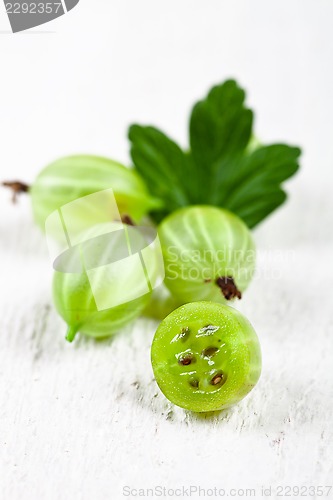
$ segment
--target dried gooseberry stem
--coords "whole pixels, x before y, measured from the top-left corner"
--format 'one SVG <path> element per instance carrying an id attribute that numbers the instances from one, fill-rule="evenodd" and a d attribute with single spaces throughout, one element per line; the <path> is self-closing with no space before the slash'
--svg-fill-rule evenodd
<path id="1" fill-rule="evenodd" d="M 22 193 L 25 193 L 29 191 L 30 187 L 29 185 L 20 181 L 5 181 L 1 184 L 5 187 L 7 187 L 12 190 L 12 202 L 16 204 L 17 198 L 17 196 Z"/>
<path id="2" fill-rule="evenodd" d="M 226 299 L 226 300 L 230 300 L 236 298 L 240 299 L 242 298 L 242 294 L 240 290 L 239 291 L 234 280 L 231 276 L 226 276 L 224 277 L 219 277 L 216 279 L 216 283 L 219 287 L 221 289 L 222 293 Z"/>
<path id="3" fill-rule="evenodd" d="M 129 215 L 125 214 L 124 213 L 121 217 L 121 219 L 122 223 L 130 226 L 134 226 L 136 225 L 135 223 Z"/>

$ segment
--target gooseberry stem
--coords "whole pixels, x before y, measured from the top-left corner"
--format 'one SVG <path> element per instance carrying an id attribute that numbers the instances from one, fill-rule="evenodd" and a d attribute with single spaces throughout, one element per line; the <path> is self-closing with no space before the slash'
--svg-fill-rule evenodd
<path id="1" fill-rule="evenodd" d="M 5 181 L 1 184 L 5 187 L 7 187 L 12 190 L 12 202 L 16 204 L 17 198 L 17 196 L 22 193 L 25 193 L 29 191 L 30 187 L 29 185 L 20 181 Z"/>
<path id="2" fill-rule="evenodd" d="M 219 287 L 226 300 L 230 300 L 236 298 L 240 299 L 242 298 L 242 294 L 240 290 L 239 291 L 234 280 L 231 276 L 224 276 L 222 277 L 218 277 L 215 282 Z"/>
<path id="3" fill-rule="evenodd" d="M 65 337 L 68 342 L 73 342 L 78 331 L 78 327 L 76 326 L 68 326 L 67 332 Z"/>
<path id="4" fill-rule="evenodd" d="M 126 214 L 125 214 L 121 216 L 121 219 L 122 223 L 130 226 L 134 226 L 136 225 L 130 216 Z"/>

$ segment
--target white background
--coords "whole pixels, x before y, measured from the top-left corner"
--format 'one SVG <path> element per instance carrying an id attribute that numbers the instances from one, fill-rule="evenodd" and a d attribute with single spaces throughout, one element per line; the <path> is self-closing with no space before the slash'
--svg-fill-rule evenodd
<path id="1" fill-rule="evenodd" d="M 259 250 L 258 275 L 239 307 L 253 323 L 262 342 L 264 365 L 261 381 L 253 393 L 233 410 L 204 419 L 175 408 L 162 396 L 152 380 L 148 349 L 157 324 L 143 319 L 109 342 L 99 343 L 80 338 L 73 346 L 64 342 L 64 326 L 53 309 L 50 289 L 51 269 L 42 235 L 33 223 L 28 197 L 22 197 L 18 206 L 11 206 L 8 192 L 0 190 L 0 473 L 1 499 L 121 499 L 123 485 L 135 488 L 190 486 L 229 488 L 257 488 L 256 498 L 261 498 L 261 486 L 296 485 L 324 485 L 332 483 L 332 291 L 333 69 L 333 2 L 329 0 L 302 0 L 271 2 L 264 0 L 209 0 L 170 0 L 164 3 L 153 0 L 82 0 L 73 11 L 51 23 L 22 34 L 11 34 L 4 7 L 0 5 L 0 179 L 17 178 L 32 182 L 41 168 L 61 155 L 83 152 L 101 154 L 129 163 L 126 129 L 131 122 L 156 124 L 187 146 L 187 116 L 193 102 L 202 97 L 211 85 L 233 76 L 248 90 L 248 102 L 256 111 L 256 134 L 265 142 L 285 141 L 303 147 L 302 171 L 288 186 L 290 201 L 254 232 Z"/>

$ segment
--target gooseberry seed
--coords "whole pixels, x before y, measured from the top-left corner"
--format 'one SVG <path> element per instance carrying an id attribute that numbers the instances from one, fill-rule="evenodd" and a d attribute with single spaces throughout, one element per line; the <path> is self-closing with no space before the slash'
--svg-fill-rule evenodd
<path id="1" fill-rule="evenodd" d="M 194 358 L 192 354 L 188 354 L 180 358 L 178 362 L 182 365 L 185 366 L 190 365 L 194 360 Z"/>
<path id="2" fill-rule="evenodd" d="M 208 347 L 202 351 L 202 356 L 205 357 L 211 357 L 218 352 L 218 348 L 216 347 Z"/>

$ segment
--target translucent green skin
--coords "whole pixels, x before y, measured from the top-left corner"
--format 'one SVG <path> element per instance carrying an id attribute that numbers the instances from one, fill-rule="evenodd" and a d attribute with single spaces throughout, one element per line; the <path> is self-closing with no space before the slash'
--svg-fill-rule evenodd
<path id="1" fill-rule="evenodd" d="M 161 321 L 168 315 L 178 307 L 184 304 L 178 300 L 173 296 L 172 296 L 167 288 L 163 286 L 159 286 L 159 287 L 153 290 L 151 295 L 150 300 L 143 312 L 143 316 L 149 317 Z"/>
<path id="2" fill-rule="evenodd" d="M 178 210 L 166 218 L 159 227 L 158 232 L 162 248 L 165 266 L 165 283 L 174 296 L 184 303 L 202 300 L 210 300 L 226 304 L 226 300 L 216 282 L 217 277 L 231 276 L 234 280 L 239 291 L 244 292 L 252 279 L 255 268 L 255 246 L 250 231 L 240 218 L 226 210 L 209 206 L 192 206 Z"/>
<path id="3" fill-rule="evenodd" d="M 67 340 L 72 341 L 77 332 L 96 338 L 101 338 L 110 336 L 119 330 L 138 316 L 147 304 L 149 300 L 149 294 L 140 297 L 132 301 L 110 309 L 98 311 L 95 302 L 86 273 L 62 273 L 55 270 L 53 281 L 53 295 L 55 306 L 58 312 L 68 325 Z"/>
<path id="4" fill-rule="evenodd" d="M 106 158 L 94 156 L 73 156 L 60 159 L 43 169 L 30 189 L 34 217 L 38 225 L 44 230 L 45 220 L 51 213 L 64 205 L 81 197 L 107 189 L 112 188 L 116 199 L 120 214 L 130 215 L 134 221 L 139 222 L 142 217 L 155 208 L 160 206 L 160 202 L 150 196 L 144 183 L 135 171 L 127 168 L 116 162 Z"/>
<path id="5" fill-rule="evenodd" d="M 54 272 L 53 285 L 53 295 L 55 306 L 58 312 L 68 325 L 67 340 L 72 341 L 77 332 L 94 337 L 101 338 L 110 336 L 137 317 L 147 305 L 150 299 L 151 293 L 141 295 L 136 299 L 111 308 L 98 310 L 96 304 L 91 285 L 86 272 L 86 262 L 93 258 L 94 266 L 102 272 L 94 275 L 94 287 L 102 294 L 106 301 L 110 298 L 120 296 L 124 284 L 116 282 L 112 284 L 105 278 L 106 271 L 104 265 L 108 263 L 110 256 L 117 255 L 122 246 L 122 231 L 114 231 L 114 236 L 109 243 L 94 238 L 99 234 L 104 234 L 109 224 L 99 224 L 82 234 L 84 241 L 90 241 L 94 243 L 90 252 L 84 251 L 84 243 L 68 251 L 64 257 L 60 256 L 60 263 L 54 265 L 62 268 L 61 273 L 58 269 Z M 136 229 L 119 223 L 119 229 L 132 233 L 131 242 L 141 243 L 140 248 L 144 247 L 145 241 Z M 141 264 L 128 264 L 127 270 L 129 274 L 134 275 L 141 269 Z"/>
<path id="6" fill-rule="evenodd" d="M 207 412 L 225 409 L 239 402 L 251 391 L 258 381 L 261 371 L 261 353 L 259 341 L 253 328 L 246 318 L 232 307 L 210 302 L 196 302 L 184 305 L 171 313 L 158 327 L 152 344 L 151 355 L 153 369 L 156 381 L 164 395 L 173 403 L 185 409 L 197 412 Z"/>

